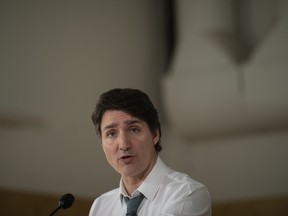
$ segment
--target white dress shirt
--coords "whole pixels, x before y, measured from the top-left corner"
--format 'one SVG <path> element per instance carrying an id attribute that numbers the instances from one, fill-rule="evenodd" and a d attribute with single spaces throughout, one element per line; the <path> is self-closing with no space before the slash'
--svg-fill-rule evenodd
<path id="1" fill-rule="evenodd" d="M 209 193 L 204 185 L 194 180 L 184 173 L 176 172 L 165 165 L 162 160 L 158 157 L 157 162 L 149 174 L 137 190 L 132 194 L 132 198 L 141 192 L 145 196 L 138 209 L 138 216 L 211 216 L 211 201 Z M 126 204 L 124 198 L 127 194 L 124 188 L 121 179 L 119 188 L 113 190 L 105 193 L 96 199 L 91 207 L 89 216 L 126 216 Z"/>

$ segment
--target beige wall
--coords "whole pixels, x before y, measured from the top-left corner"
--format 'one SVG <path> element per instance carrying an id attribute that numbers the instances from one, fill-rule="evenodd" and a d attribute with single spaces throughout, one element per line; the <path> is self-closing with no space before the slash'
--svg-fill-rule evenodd
<path id="1" fill-rule="evenodd" d="M 0 41 L 1 45 L 0 84 L 0 111 L 5 121 L 2 121 L 0 154 L 1 174 L 0 187 L 15 188 L 56 193 L 63 193 L 70 191 L 76 194 L 91 196 L 95 196 L 118 185 L 118 177 L 105 161 L 100 144 L 97 139 L 90 117 L 99 94 L 108 89 L 116 87 L 130 87 L 144 89 L 158 105 L 159 101 L 159 77 L 162 70 L 162 51 L 160 6 L 158 1 L 127 1 L 123 2 L 105 1 L 82 2 L 78 1 L 56 1 L 41 3 L 37 1 L 20 1 L 14 2 L 2 1 L 0 6 L 1 10 L 1 32 Z"/>
<path id="2" fill-rule="evenodd" d="M 1 17 L 0 22 L 1 31 L 0 38 L 0 111 L 2 122 L 0 132 L 0 187 L 56 194 L 69 193 L 90 198 L 118 186 L 118 175 L 107 165 L 99 142 L 96 137 L 90 118 L 96 99 L 103 91 L 113 87 L 130 87 L 142 89 L 148 93 L 160 110 L 164 110 L 161 83 L 164 69 L 163 56 L 163 47 L 162 10 L 160 2 L 156 1 L 97 1 L 91 2 L 51 1 L 44 3 L 36 1 L 0 2 Z M 163 121 L 163 159 L 174 168 L 187 173 L 206 184 L 211 193 L 213 200 L 218 201 L 288 195 L 287 155 L 288 133 L 286 129 L 213 139 L 193 140 L 185 140 L 173 131 L 173 124 L 161 113 Z"/>

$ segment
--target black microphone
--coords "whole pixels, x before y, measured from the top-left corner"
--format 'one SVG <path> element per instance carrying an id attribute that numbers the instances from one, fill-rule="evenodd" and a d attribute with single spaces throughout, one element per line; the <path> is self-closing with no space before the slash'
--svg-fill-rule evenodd
<path id="1" fill-rule="evenodd" d="M 65 209 L 70 208 L 74 202 L 75 199 L 73 195 L 68 193 L 68 194 L 63 195 L 60 199 L 59 202 L 59 206 L 48 216 L 53 216 L 58 210 L 62 208 Z"/>

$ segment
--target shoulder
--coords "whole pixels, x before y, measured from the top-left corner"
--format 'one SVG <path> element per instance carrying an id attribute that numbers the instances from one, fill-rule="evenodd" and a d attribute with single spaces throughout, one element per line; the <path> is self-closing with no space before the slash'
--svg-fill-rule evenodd
<path id="1" fill-rule="evenodd" d="M 176 171 L 168 167 L 167 167 L 162 189 L 162 192 L 166 193 L 165 198 L 168 200 L 173 200 L 173 202 L 177 200 L 180 202 L 184 201 L 191 204 L 200 202 L 202 203 L 197 204 L 198 206 L 203 204 L 208 207 L 211 203 L 211 198 L 209 192 L 204 184 L 196 180 L 187 174 L 182 172 Z"/>
<path id="2" fill-rule="evenodd" d="M 96 198 L 93 203 L 90 209 L 89 216 L 102 215 L 115 215 L 115 210 L 119 212 L 119 211 L 121 208 L 120 199 L 120 195 L 119 188 L 112 190 L 105 193 Z"/>
<path id="3" fill-rule="evenodd" d="M 175 188 L 179 189 L 175 191 L 184 192 L 183 194 L 191 194 L 198 191 L 203 191 L 206 193 L 208 192 L 205 186 L 205 185 L 194 179 L 187 174 L 175 171 L 170 169 L 166 177 L 166 182 L 168 187 L 174 188 L 177 189 Z"/>
<path id="4" fill-rule="evenodd" d="M 101 195 L 95 199 L 92 206 L 97 206 L 105 205 L 108 203 L 106 202 L 114 203 L 118 201 L 119 199 L 120 194 L 119 192 L 119 188 L 112 190 L 105 193 Z"/>
<path id="5" fill-rule="evenodd" d="M 187 194 L 191 194 L 197 191 L 202 190 L 207 193 L 208 192 L 205 186 L 200 182 L 192 178 L 192 177 L 185 173 L 177 171 L 174 170 L 169 167 L 159 158 L 157 168 L 157 174 L 154 175 L 158 178 L 160 177 L 163 180 L 160 180 L 162 189 L 171 193 L 182 193 L 183 195 Z"/>
<path id="6" fill-rule="evenodd" d="M 119 198 L 119 193 L 120 195 L 119 188 L 117 188 L 112 190 L 111 190 L 101 195 L 97 198 L 94 200 L 100 202 L 100 201 L 107 200 L 107 198 L 110 199 L 115 198 Z"/>
<path id="7" fill-rule="evenodd" d="M 211 207 L 211 198 L 206 186 L 190 177 L 190 176 L 184 173 L 179 172 L 171 170 L 166 176 L 165 181 L 165 186 L 161 189 L 163 194 L 164 194 L 162 198 L 165 199 L 165 203 L 169 203 L 169 205 L 163 205 L 162 212 L 181 212 L 181 215 L 191 215 L 191 212 L 193 212 L 193 215 L 211 215 L 210 211 Z"/>

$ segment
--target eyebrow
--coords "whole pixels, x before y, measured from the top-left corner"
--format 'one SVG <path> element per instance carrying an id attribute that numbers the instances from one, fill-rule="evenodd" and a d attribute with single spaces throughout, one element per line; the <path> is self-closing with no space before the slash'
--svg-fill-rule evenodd
<path id="1" fill-rule="evenodd" d="M 134 120 L 128 120 L 124 121 L 125 126 L 126 125 L 130 125 L 134 124 L 141 123 L 141 121 L 136 119 L 132 119 Z M 118 125 L 116 123 L 112 123 L 108 125 L 103 128 L 103 132 L 104 131 L 108 129 L 114 128 Z"/>
<path id="2" fill-rule="evenodd" d="M 134 120 L 128 120 L 124 122 L 126 125 L 129 125 L 137 123 L 141 123 L 141 121 L 136 119 L 132 119 Z"/>

